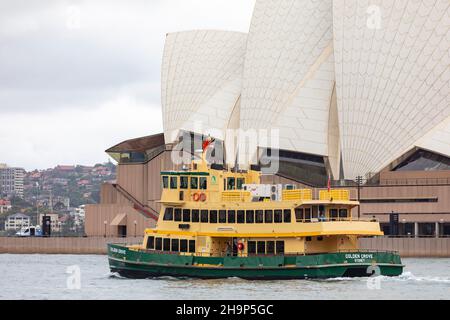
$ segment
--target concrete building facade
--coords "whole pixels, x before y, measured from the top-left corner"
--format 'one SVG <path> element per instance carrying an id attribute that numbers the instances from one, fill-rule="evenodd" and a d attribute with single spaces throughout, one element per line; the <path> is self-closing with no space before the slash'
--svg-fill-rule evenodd
<path id="1" fill-rule="evenodd" d="M 16 195 L 23 198 L 24 194 L 24 184 L 25 170 L 22 168 L 14 167 L 10 167 L 5 164 L 0 164 L 0 196 L 4 195 L 8 197 Z"/>

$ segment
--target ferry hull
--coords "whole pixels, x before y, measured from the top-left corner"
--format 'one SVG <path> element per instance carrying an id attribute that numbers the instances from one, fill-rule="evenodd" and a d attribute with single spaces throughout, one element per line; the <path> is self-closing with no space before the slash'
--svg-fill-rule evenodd
<path id="1" fill-rule="evenodd" d="M 330 253 L 306 256 L 275 256 L 253 257 L 202 257 L 163 253 L 151 253 L 133 250 L 123 246 L 110 244 L 108 248 L 108 256 L 111 271 L 128 278 L 149 278 L 166 276 L 210 279 L 236 277 L 246 279 L 272 280 L 277 279 L 323 279 L 341 277 L 367 277 L 374 273 L 378 275 L 391 276 L 397 276 L 401 274 L 404 268 L 397 253 L 387 252 L 348 252 Z"/>

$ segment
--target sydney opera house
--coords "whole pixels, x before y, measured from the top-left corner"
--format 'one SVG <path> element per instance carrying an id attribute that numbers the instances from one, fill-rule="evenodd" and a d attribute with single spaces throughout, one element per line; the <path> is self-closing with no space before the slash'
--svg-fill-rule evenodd
<path id="1" fill-rule="evenodd" d="M 257 0 L 248 33 L 211 30 L 197 30 L 167 34 L 162 62 L 161 93 L 164 133 L 128 140 L 108 149 L 107 153 L 118 162 L 118 175 L 116 183 L 103 185 L 100 205 L 90 205 L 86 215 L 86 231 L 88 235 L 132 235 L 153 223 L 158 214 L 160 190 L 159 171 L 181 165 L 176 160 L 181 153 L 193 155 L 205 136 L 215 137 L 213 161 L 227 167 L 257 165 L 263 170 L 265 182 L 303 185 L 319 189 L 325 187 L 330 176 L 334 187 L 351 187 L 352 197 L 361 201 L 360 215 L 380 219 L 386 234 L 390 234 L 389 215 L 394 212 L 399 214 L 399 236 L 450 236 L 450 2 L 446 0 L 389 1 L 375 0 Z M 276 171 L 264 167 L 276 161 Z M 356 180 L 361 184 L 359 194 Z"/>

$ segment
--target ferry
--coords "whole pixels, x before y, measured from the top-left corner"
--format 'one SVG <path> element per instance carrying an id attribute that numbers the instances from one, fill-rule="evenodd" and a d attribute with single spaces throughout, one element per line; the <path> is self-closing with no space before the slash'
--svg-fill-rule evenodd
<path id="1" fill-rule="evenodd" d="M 239 171 L 227 170 L 220 166 L 207 164 L 204 149 L 201 156 L 179 171 L 161 171 L 162 196 L 160 201 L 161 209 L 155 228 L 146 229 L 143 243 L 135 245 L 108 244 L 108 258 L 111 272 L 130 278 L 149 278 L 166 276 L 210 279 L 236 277 L 246 279 L 305 279 L 347 277 L 367 277 L 372 275 L 397 276 L 403 272 L 403 266 L 399 254 L 395 252 L 359 249 L 358 238 L 384 235 L 378 222 L 353 219 L 351 212 L 360 203 L 350 199 L 349 190 L 328 188 L 315 192 L 311 189 L 299 188 L 293 185 L 266 185 L 260 183 L 261 173 L 257 168 Z"/>

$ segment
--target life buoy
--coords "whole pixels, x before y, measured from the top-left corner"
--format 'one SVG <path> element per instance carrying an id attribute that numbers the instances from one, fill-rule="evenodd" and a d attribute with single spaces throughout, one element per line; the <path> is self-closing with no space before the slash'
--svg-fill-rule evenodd
<path id="1" fill-rule="evenodd" d="M 237 246 L 238 250 L 240 251 L 244 250 L 244 244 L 241 242 L 239 242 Z"/>
<path id="2" fill-rule="evenodd" d="M 198 193 L 194 193 L 193 198 L 194 201 L 199 201 L 200 197 L 200 194 Z"/>
<path id="3" fill-rule="evenodd" d="M 206 194 L 205 193 L 201 193 L 199 197 L 200 201 L 205 202 L 206 200 Z"/>

